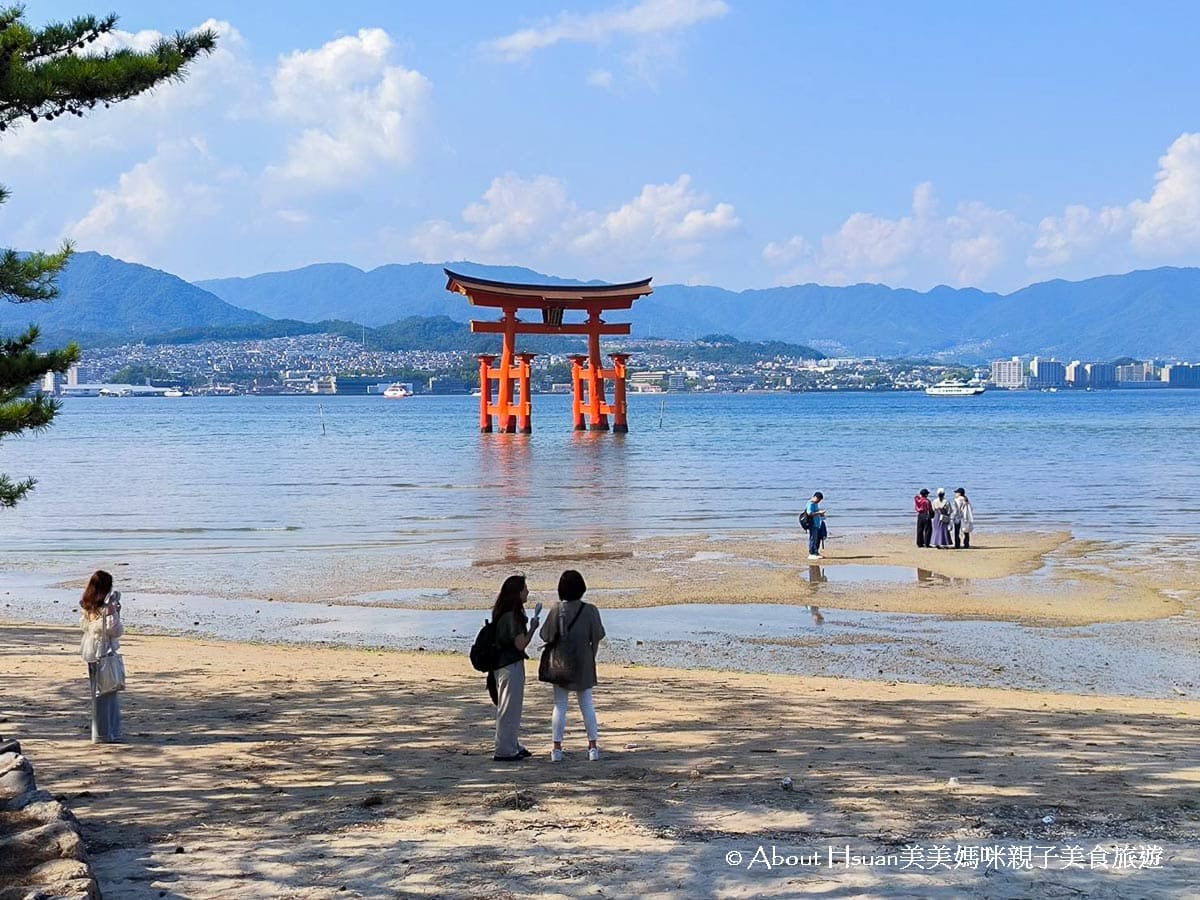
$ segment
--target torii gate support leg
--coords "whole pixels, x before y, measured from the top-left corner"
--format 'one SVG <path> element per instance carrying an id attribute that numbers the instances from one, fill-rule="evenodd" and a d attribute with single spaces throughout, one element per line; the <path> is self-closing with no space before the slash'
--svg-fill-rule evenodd
<path id="1" fill-rule="evenodd" d="M 614 433 L 628 433 L 626 383 L 628 354 L 622 353 L 610 354 L 614 365 L 614 388 L 613 421 L 612 429 Z"/>
<path id="2" fill-rule="evenodd" d="M 490 355 L 482 354 L 478 356 L 480 363 L 480 433 L 493 433 L 492 418 L 489 409 L 491 403 L 492 391 L 491 379 L 489 373 L 490 366 L 496 357 Z"/>
<path id="3" fill-rule="evenodd" d="M 583 372 L 583 364 L 586 357 L 581 355 L 572 355 L 571 364 L 573 396 L 572 411 L 574 426 L 574 430 L 579 431 L 587 430 L 583 392 L 584 377 Z"/>
<path id="4" fill-rule="evenodd" d="M 500 431 L 504 433 L 515 433 L 517 429 L 516 417 L 514 407 L 514 387 L 513 370 L 515 350 L 516 324 L 516 308 L 509 307 L 504 310 L 504 332 L 500 368 L 498 410 Z"/>
<path id="5" fill-rule="evenodd" d="M 601 367 L 599 343 L 600 339 L 598 328 L 602 324 L 598 308 L 591 308 L 587 324 L 591 327 L 588 336 L 589 351 L 587 372 L 588 377 L 590 414 L 589 419 L 589 429 L 595 431 L 609 431 L 607 415 L 602 411 L 604 400 L 604 380 Z"/>
<path id="6" fill-rule="evenodd" d="M 518 424 L 520 433 L 525 434 L 531 434 L 533 430 L 531 416 L 532 409 L 531 386 L 531 367 L 532 361 L 536 354 L 530 353 L 521 353 L 517 355 L 520 361 L 519 365 L 520 377 L 519 389 L 520 393 L 519 420 Z"/>

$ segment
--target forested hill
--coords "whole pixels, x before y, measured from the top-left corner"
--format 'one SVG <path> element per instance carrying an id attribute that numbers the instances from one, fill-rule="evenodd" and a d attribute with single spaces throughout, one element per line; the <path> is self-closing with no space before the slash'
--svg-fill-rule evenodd
<path id="1" fill-rule="evenodd" d="M 76 340 L 84 344 L 116 338 L 137 340 L 149 334 L 185 328 L 234 326 L 268 322 L 268 318 L 260 313 L 237 307 L 178 277 L 154 268 L 126 262 L 94 252 L 78 252 L 58 278 L 59 297 L 53 301 L 19 304 L 0 302 L 0 329 L 9 334 L 33 323 L 40 325 L 46 345 Z"/>

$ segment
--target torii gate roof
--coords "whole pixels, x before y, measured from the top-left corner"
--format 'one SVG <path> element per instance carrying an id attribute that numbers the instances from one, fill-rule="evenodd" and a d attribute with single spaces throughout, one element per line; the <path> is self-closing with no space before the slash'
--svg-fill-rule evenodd
<path id="1" fill-rule="evenodd" d="M 446 290 L 466 295 L 472 305 L 490 307 L 505 307 L 583 309 L 598 306 L 605 309 L 630 308 L 635 300 L 652 293 L 651 278 L 620 284 L 540 285 L 496 281 L 459 274 L 449 269 L 443 269 L 448 279 Z"/>

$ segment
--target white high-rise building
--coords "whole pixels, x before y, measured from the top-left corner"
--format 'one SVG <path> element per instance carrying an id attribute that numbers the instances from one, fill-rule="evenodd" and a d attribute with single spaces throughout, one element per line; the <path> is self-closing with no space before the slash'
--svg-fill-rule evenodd
<path id="1" fill-rule="evenodd" d="M 1001 388 L 1015 389 L 1025 387 L 1024 367 L 1020 357 L 1015 356 L 1008 360 L 999 360 L 991 362 L 991 380 L 994 386 Z"/>

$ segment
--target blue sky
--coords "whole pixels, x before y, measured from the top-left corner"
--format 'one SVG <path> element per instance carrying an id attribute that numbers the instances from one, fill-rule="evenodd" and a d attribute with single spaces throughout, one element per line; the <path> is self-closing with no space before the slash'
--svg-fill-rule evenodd
<path id="1" fill-rule="evenodd" d="M 0 179 L 15 192 L 1 213 L 4 243 L 45 248 L 60 239 L 200 280 L 339 260 L 367 268 L 392 262 L 470 259 L 586 278 L 715 284 L 736 289 L 813 281 L 836 284 L 870 281 L 925 289 L 939 283 L 1007 291 L 1040 280 L 1200 262 L 1200 72 L 1193 63 L 1200 8 L 1193 4 L 1056 3 L 936 4 L 743 2 L 718 0 L 401 4 L 348 0 L 337 3 L 117 2 L 122 42 L 145 45 L 158 33 L 210 24 L 221 34 L 218 54 L 195 64 L 187 81 L 80 120 L 29 125 L 0 137 Z M 29 2 L 27 18 L 42 22 L 105 9 L 76 3 Z"/>

